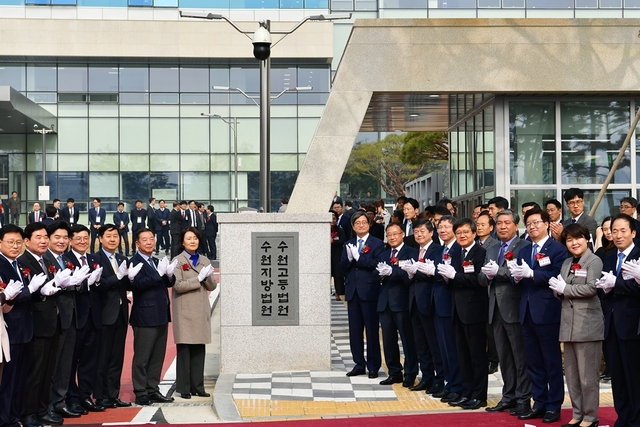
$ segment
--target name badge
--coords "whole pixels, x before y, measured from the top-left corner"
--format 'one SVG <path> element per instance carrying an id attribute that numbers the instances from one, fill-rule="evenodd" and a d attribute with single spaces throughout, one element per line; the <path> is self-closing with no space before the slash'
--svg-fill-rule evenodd
<path id="1" fill-rule="evenodd" d="M 624 270 L 622 276 L 623 280 L 629 280 L 634 279 L 634 276 L 628 273 L 625 273 Z"/>
<path id="2" fill-rule="evenodd" d="M 121 222 L 121 226 L 124 226 L 124 222 L 122 220 Z"/>
<path id="3" fill-rule="evenodd" d="M 587 276 L 587 270 L 583 269 L 579 269 L 574 272 L 575 277 L 580 278 L 586 278 Z"/>
<path id="4" fill-rule="evenodd" d="M 473 264 L 468 266 L 464 266 L 464 273 L 473 273 L 475 272 Z"/>
<path id="5" fill-rule="evenodd" d="M 142 223 L 142 218 L 140 217 L 137 218 L 137 222 L 138 224 Z"/>
<path id="6" fill-rule="evenodd" d="M 74 216 L 70 217 L 70 223 L 74 223 L 74 217 L 72 217 Z"/>
<path id="7" fill-rule="evenodd" d="M 539 259 L 538 262 L 541 267 L 547 266 L 551 264 L 551 261 L 549 257 L 547 256 L 544 257 Z"/>
<path id="8" fill-rule="evenodd" d="M 101 222 L 101 217 L 99 216 L 96 217 L 96 221 L 97 223 Z"/>
<path id="9" fill-rule="evenodd" d="M 409 261 L 407 260 L 399 260 L 398 263 L 398 267 L 402 268 L 404 266 L 409 264 Z"/>

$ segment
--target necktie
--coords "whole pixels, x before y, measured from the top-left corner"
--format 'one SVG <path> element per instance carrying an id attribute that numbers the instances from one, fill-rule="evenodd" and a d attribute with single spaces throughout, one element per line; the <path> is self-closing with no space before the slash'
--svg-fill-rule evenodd
<path id="1" fill-rule="evenodd" d="M 462 252 L 462 259 L 464 260 L 466 257 L 467 253 L 467 249 L 463 249 Z"/>
<path id="2" fill-rule="evenodd" d="M 533 247 L 531 259 L 531 264 L 530 264 L 532 267 L 535 266 L 536 254 L 537 256 L 539 246 L 536 244 L 534 244 Z"/>
<path id="3" fill-rule="evenodd" d="M 184 211 L 181 211 L 181 214 L 183 221 L 185 217 L 185 215 Z"/>
<path id="4" fill-rule="evenodd" d="M 575 224 L 576 223 L 576 219 L 572 218 L 571 220 L 572 224 Z"/>
<path id="5" fill-rule="evenodd" d="M 361 253 L 363 246 L 363 239 L 358 239 L 358 252 Z"/>
<path id="6" fill-rule="evenodd" d="M 149 257 L 148 262 L 149 260 L 149 264 L 153 267 L 152 268 L 157 271 L 157 268 L 151 257 Z"/>
<path id="7" fill-rule="evenodd" d="M 449 248 L 449 247 L 445 245 L 444 247 L 443 254 L 443 261 L 445 257 L 447 254 L 448 256 Z"/>
<path id="8" fill-rule="evenodd" d="M 46 267 L 42 258 L 39 259 L 39 264 L 41 267 L 44 274 L 48 277 L 49 277 L 49 273 Z"/>
<path id="9" fill-rule="evenodd" d="M 64 269 L 65 267 L 64 263 L 61 256 L 57 256 L 59 257 L 56 257 L 56 261 L 57 260 L 59 264 L 61 269 Z"/>
<path id="10" fill-rule="evenodd" d="M 409 236 L 413 234 L 412 225 L 413 224 L 409 221 L 407 225 L 407 236 Z"/>
<path id="11" fill-rule="evenodd" d="M 115 257 L 115 255 L 111 255 L 110 258 L 111 265 L 114 271 L 114 273 L 117 273 L 118 269 L 117 263 Z"/>
<path id="12" fill-rule="evenodd" d="M 22 279 L 22 277 L 19 270 L 18 266 L 17 261 L 13 261 L 12 264 L 13 267 L 15 271 L 20 279 L 21 281 Z"/>
<path id="13" fill-rule="evenodd" d="M 421 247 L 419 255 L 419 260 L 423 259 L 425 254 L 425 248 L 423 247 Z"/>
<path id="14" fill-rule="evenodd" d="M 73 208 L 71 208 L 70 211 L 70 216 L 73 217 Z"/>
<path id="15" fill-rule="evenodd" d="M 80 257 L 81 263 L 82 266 L 86 266 L 87 265 L 86 260 L 86 255 L 85 257 L 84 255 Z"/>
<path id="16" fill-rule="evenodd" d="M 391 253 L 391 258 L 395 258 L 398 251 L 396 250 L 398 249 L 393 249 Z"/>
<path id="17" fill-rule="evenodd" d="M 625 256 L 623 252 L 619 252 L 618 255 L 618 264 L 616 270 L 616 275 L 619 275 L 622 266 L 624 261 Z"/>
<path id="18" fill-rule="evenodd" d="M 498 258 L 498 265 L 501 266 L 504 260 L 504 256 L 506 252 L 507 247 L 507 243 L 502 242 Z"/>

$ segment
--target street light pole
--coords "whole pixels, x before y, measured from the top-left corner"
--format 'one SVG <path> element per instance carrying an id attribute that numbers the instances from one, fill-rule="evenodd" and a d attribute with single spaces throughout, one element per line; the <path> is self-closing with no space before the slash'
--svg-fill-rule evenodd
<path id="1" fill-rule="evenodd" d="M 42 164 L 42 186 L 45 187 L 46 185 L 46 134 L 55 132 L 53 129 L 54 125 L 52 124 L 49 129 L 45 128 L 38 129 L 38 125 L 34 124 L 33 128 L 35 133 L 39 133 L 42 134 L 42 160 L 41 158 Z M 46 200 L 43 200 L 43 204 L 42 208 L 44 209 L 46 204 Z"/>

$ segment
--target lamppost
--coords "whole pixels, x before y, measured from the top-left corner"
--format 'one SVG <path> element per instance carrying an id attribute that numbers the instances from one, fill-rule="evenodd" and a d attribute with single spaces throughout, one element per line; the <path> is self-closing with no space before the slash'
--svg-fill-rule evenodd
<path id="1" fill-rule="evenodd" d="M 238 122 L 237 117 L 229 117 L 228 120 L 221 116 L 217 114 L 213 114 L 201 113 L 201 116 L 219 118 L 229 126 L 233 132 L 233 143 L 234 165 L 234 205 L 235 211 L 237 214 L 239 205 L 238 204 L 238 160 L 237 137 L 237 126 Z"/>
<path id="2" fill-rule="evenodd" d="M 260 176 L 260 207 L 266 212 L 270 211 L 271 198 L 270 191 L 270 84 L 270 58 L 271 48 L 276 46 L 279 42 L 309 20 L 316 21 L 327 21 L 339 19 L 350 19 L 352 14 L 337 14 L 315 15 L 306 17 L 288 30 L 279 30 L 271 31 L 269 20 L 259 22 L 259 27 L 254 31 L 244 30 L 227 17 L 219 14 L 208 13 L 186 13 L 179 11 L 181 17 L 195 18 L 213 20 L 224 20 L 239 32 L 250 38 L 254 47 L 253 54 L 256 59 L 260 61 Z M 271 34 L 283 35 L 281 38 L 272 43 Z"/>
<path id="3" fill-rule="evenodd" d="M 34 132 L 42 134 L 42 186 L 46 188 L 46 134 L 54 132 L 54 125 L 52 124 L 49 129 L 44 127 L 40 129 L 37 124 L 33 124 Z M 42 201 L 43 201 L 42 209 L 45 209 L 46 201 L 44 196 Z M 47 199 L 49 197 L 47 194 Z"/>

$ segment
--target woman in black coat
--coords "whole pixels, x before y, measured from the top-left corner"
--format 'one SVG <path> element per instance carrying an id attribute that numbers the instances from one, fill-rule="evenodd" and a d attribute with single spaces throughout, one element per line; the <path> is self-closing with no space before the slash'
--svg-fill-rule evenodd
<path id="1" fill-rule="evenodd" d="M 340 296 L 345 294 L 345 281 L 339 266 L 344 244 L 346 240 L 344 230 L 337 225 L 338 214 L 334 211 L 330 211 L 332 215 L 331 230 L 331 275 L 333 279 L 335 290 L 335 296 L 336 300 L 341 300 Z"/>

